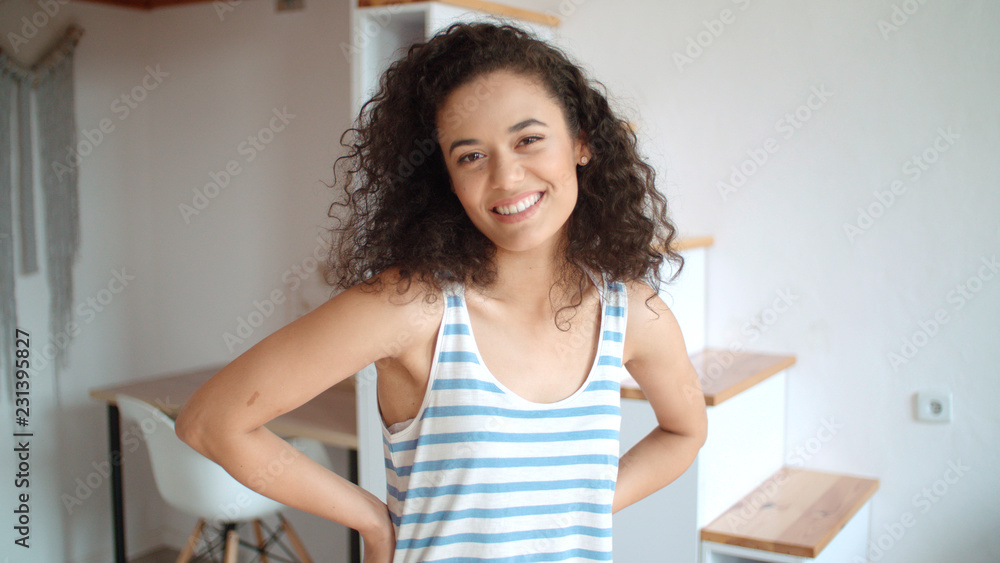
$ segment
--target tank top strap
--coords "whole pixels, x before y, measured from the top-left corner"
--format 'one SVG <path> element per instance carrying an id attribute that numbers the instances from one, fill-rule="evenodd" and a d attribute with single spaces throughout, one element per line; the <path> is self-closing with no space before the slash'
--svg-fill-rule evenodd
<path id="1" fill-rule="evenodd" d="M 465 363 L 479 364 L 477 349 L 471 330 L 471 322 L 468 315 L 464 284 L 454 279 L 441 284 L 444 301 L 444 310 L 437 348 L 437 358 L 440 363 L 460 362 Z M 462 377 L 479 377 L 476 369 L 469 369 Z"/>
<path id="2" fill-rule="evenodd" d="M 455 280 L 441 281 L 441 285 L 445 309 L 442 322 L 445 326 L 444 336 L 449 334 L 448 325 L 463 324 L 467 324 L 468 320 L 464 314 L 465 300 L 465 286 L 460 282 Z"/>
<path id="3" fill-rule="evenodd" d="M 585 270 L 599 290 L 603 311 L 604 324 L 601 340 L 609 339 L 613 342 L 623 343 L 625 330 L 627 320 L 627 294 L 623 283 L 612 280 L 603 272 L 596 274 L 588 269 Z"/>
<path id="4" fill-rule="evenodd" d="M 624 284 L 618 281 L 605 280 L 603 287 L 604 292 L 602 298 L 605 316 L 605 338 L 616 338 L 618 342 L 623 342 L 627 320 L 627 293 Z M 608 334 L 610 331 L 617 334 Z"/>

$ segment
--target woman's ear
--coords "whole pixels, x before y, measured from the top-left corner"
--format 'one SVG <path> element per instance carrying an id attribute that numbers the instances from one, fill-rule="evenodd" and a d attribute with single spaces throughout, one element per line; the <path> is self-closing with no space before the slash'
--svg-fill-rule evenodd
<path id="1" fill-rule="evenodd" d="M 586 165 L 593 157 L 592 153 L 589 146 L 586 141 L 585 137 L 582 132 L 576 143 L 575 152 L 577 165 L 582 166 Z"/>

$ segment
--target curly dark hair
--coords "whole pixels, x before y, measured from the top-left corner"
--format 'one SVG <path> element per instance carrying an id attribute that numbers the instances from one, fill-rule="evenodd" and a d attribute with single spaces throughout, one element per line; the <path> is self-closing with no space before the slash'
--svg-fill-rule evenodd
<path id="1" fill-rule="evenodd" d="M 587 78 L 565 53 L 524 30 L 506 23 L 456 23 L 427 41 L 414 44 L 382 74 L 375 95 L 363 105 L 356 122 L 339 139 L 348 152 L 337 159 L 333 169 L 345 168 L 343 200 L 332 203 L 328 215 L 338 221 L 326 281 L 344 289 L 361 283 L 376 285 L 375 276 L 394 266 L 405 288 L 415 279 L 440 289 L 442 271 L 458 280 L 487 288 L 495 279 L 494 244 L 475 227 L 450 187 L 450 180 L 437 135 L 437 117 L 450 92 L 491 72 L 504 70 L 535 78 L 561 107 L 573 139 L 583 137 L 593 156 L 587 166 L 577 166 L 578 200 L 567 225 L 566 265 L 583 290 L 582 267 L 620 281 L 642 280 L 658 291 L 663 260 L 677 264 L 670 282 L 683 268 L 683 258 L 671 247 L 677 232 L 667 213 L 667 200 L 654 187 L 655 170 L 638 155 L 636 134 L 609 106 L 603 85 Z M 346 218 L 337 217 L 336 207 L 347 207 Z"/>

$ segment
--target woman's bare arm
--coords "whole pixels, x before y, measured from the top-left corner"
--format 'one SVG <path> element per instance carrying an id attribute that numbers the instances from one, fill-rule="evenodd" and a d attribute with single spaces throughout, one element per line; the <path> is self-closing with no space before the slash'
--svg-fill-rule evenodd
<path id="1" fill-rule="evenodd" d="M 389 282 L 380 293 L 366 292 L 356 287 L 339 294 L 315 310 L 275 332 L 230 363 L 197 390 L 184 405 L 176 421 L 176 433 L 185 442 L 220 465 L 246 486 L 270 498 L 358 530 L 366 542 L 366 562 L 391 559 L 392 527 L 385 504 L 380 499 L 316 463 L 262 426 L 270 420 L 294 409 L 378 359 L 405 352 L 410 347 L 419 346 L 428 335 L 414 333 L 424 327 L 436 328 L 433 323 L 413 323 L 414 315 L 434 314 L 422 302 L 424 293 L 415 282 L 407 293 L 400 296 Z M 370 551 L 378 552 L 388 548 L 386 558 L 369 559 Z"/>
<path id="2" fill-rule="evenodd" d="M 689 359 L 681 332 L 674 315 L 657 295 L 650 302 L 653 312 L 646 306 L 646 300 L 654 291 L 645 283 L 634 283 L 629 286 L 628 318 L 623 360 L 626 368 L 639 385 L 655 413 L 659 425 L 621 457 L 613 505 L 614 513 L 642 499 L 677 479 L 690 466 L 707 437 L 707 416 L 703 392 L 697 375 Z"/>

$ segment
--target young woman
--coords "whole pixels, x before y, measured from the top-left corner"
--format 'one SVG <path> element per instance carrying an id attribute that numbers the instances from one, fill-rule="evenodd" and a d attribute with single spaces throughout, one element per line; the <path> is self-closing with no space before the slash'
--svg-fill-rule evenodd
<path id="1" fill-rule="evenodd" d="M 415 47 L 386 71 L 373 98 L 364 105 L 346 155 L 345 200 L 331 208 L 331 217 L 346 207 L 330 274 L 343 291 L 312 312 L 264 339 L 213 377 L 185 404 L 175 427 L 184 440 L 261 494 L 359 530 L 368 562 L 611 560 L 611 514 L 668 485 L 688 468 L 707 437 L 704 399 L 675 318 L 657 295 L 663 248 L 679 268 L 683 260 L 669 248 L 676 234 L 650 168 L 638 155 L 635 136 L 610 108 L 605 97 L 562 52 L 516 28 L 483 23 L 456 25 Z M 298 454 L 263 425 L 372 363 L 376 366 L 389 495 L 385 502 Z M 641 385 L 659 425 L 619 459 L 620 379 L 630 374 Z"/>

